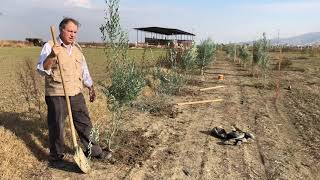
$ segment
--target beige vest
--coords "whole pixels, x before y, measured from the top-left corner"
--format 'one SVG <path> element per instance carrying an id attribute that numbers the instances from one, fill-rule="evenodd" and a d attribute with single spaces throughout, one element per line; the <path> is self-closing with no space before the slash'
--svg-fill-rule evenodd
<path id="1" fill-rule="evenodd" d="M 83 91 L 83 55 L 79 46 L 74 45 L 72 49 L 72 53 L 69 55 L 66 47 L 62 46 L 63 50 L 59 56 L 59 63 L 61 64 L 65 83 L 66 92 L 68 96 L 73 96 Z M 45 92 L 46 96 L 64 96 L 63 86 L 58 64 L 52 64 L 52 70 L 51 75 L 45 77 Z M 49 45 L 53 46 L 53 41 L 49 41 Z"/>

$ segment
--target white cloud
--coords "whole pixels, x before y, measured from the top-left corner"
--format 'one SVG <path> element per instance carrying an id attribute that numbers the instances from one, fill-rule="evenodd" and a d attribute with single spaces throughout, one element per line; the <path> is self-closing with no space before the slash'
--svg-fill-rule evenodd
<path id="1" fill-rule="evenodd" d="M 76 7 L 87 8 L 91 8 L 92 6 L 90 0 L 68 0 L 64 2 L 64 5 L 67 6 Z"/>
<path id="2" fill-rule="evenodd" d="M 56 1 L 48 0 L 31 0 L 31 3 L 26 4 L 27 7 L 34 7 L 52 9 L 71 8 L 85 8 L 89 9 L 93 8 L 92 2 L 91 1 L 93 0 L 54 0 Z M 25 2 L 26 1 L 19 0 L 15 0 L 19 2 L 17 4 Z M 62 7 L 60 6 L 63 5 Z M 12 2 L 11 4 L 13 4 Z"/>
<path id="3" fill-rule="evenodd" d="M 283 13 L 290 12 L 288 13 L 314 12 L 318 12 L 318 11 L 320 8 L 320 2 L 318 1 L 302 1 L 298 2 L 274 2 L 262 4 L 258 4 L 250 5 L 251 4 L 245 5 L 245 7 L 244 8 L 248 10 L 253 10 L 261 12 L 278 12 Z"/>
<path id="4" fill-rule="evenodd" d="M 181 7 L 165 5 L 157 5 L 159 4 L 151 5 L 149 4 L 145 5 L 141 5 L 141 4 L 138 6 L 131 6 L 125 5 L 120 7 L 120 11 L 125 13 L 136 14 L 145 14 L 156 15 L 160 15 L 165 14 L 169 12 L 173 12 L 177 13 L 182 12 L 180 13 L 185 12 L 186 9 Z"/>

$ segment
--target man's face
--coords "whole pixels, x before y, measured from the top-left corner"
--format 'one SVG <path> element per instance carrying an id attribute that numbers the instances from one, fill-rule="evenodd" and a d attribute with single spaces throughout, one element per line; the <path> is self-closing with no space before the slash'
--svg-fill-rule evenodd
<path id="1" fill-rule="evenodd" d="M 70 21 L 70 22 L 67 23 L 64 29 L 62 29 L 60 33 L 60 37 L 64 44 L 68 45 L 74 42 L 75 41 L 78 29 L 78 28 L 74 23 Z"/>

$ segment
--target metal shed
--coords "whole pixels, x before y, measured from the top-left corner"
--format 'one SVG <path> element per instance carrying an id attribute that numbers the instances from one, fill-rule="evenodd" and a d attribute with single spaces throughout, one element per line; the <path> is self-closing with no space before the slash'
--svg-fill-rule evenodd
<path id="1" fill-rule="evenodd" d="M 146 44 L 150 45 L 163 46 L 167 45 L 172 42 L 175 43 L 180 46 L 190 46 L 192 43 L 194 39 L 195 34 L 178 29 L 169 28 L 157 27 L 142 27 L 140 28 L 133 28 L 138 31 L 137 32 L 137 44 L 145 43 Z"/>

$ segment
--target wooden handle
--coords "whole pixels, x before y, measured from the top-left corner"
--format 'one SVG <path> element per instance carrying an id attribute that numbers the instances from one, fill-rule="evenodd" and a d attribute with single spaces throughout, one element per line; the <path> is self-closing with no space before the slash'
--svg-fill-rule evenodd
<path id="1" fill-rule="evenodd" d="M 66 91 L 64 78 L 63 73 L 61 70 L 62 68 L 61 64 L 59 60 L 59 56 L 57 57 L 58 61 L 58 64 L 61 77 L 63 88 L 66 100 L 68 113 L 69 118 L 69 122 L 71 131 L 73 144 L 75 148 L 78 146 L 76 138 L 75 130 L 73 122 L 73 118 L 72 114 L 70 101 L 69 96 L 68 96 Z M 57 45 L 57 41 L 55 33 L 55 27 L 53 26 L 50 27 L 51 31 L 52 39 L 54 43 L 54 45 Z"/>
<path id="2" fill-rule="evenodd" d="M 57 45 L 57 41 L 55 33 L 55 27 L 53 26 L 50 27 L 51 31 L 52 39 L 54 43 L 54 45 Z"/>
<path id="3" fill-rule="evenodd" d="M 191 102 L 177 103 L 176 105 L 180 106 L 183 105 L 187 105 L 198 104 L 209 103 L 216 102 L 220 102 L 224 100 L 222 99 L 215 99 L 213 100 L 207 100 L 197 101 Z"/>
<path id="4" fill-rule="evenodd" d="M 200 91 L 205 91 L 215 89 L 222 88 L 226 86 L 214 86 L 216 87 L 212 87 L 204 88 L 200 89 Z"/>

